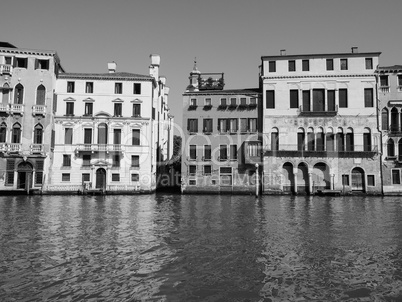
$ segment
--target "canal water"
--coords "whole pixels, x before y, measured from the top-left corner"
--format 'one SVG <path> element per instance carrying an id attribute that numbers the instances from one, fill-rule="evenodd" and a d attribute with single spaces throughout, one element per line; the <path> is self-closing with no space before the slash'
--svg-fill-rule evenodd
<path id="1" fill-rule="evenodd" d="M 400 197 L 315 197 L 263 196 L 257 199 L 253 196 L 181 195 L 154 194 L 133 196 L 0 196 L 0 301 L 261 301 L 402 301 L 402 202 Z"/>

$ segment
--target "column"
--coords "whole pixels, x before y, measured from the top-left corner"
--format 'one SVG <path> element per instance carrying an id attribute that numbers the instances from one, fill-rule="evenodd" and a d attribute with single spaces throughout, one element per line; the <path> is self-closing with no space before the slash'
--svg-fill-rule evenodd
<path id="1" fill-rule="evenodd" d="M 312 173 L 310 172 L 308 173 L 309 191 L 311 195 L 313 192 L 313 188 L 312 177 Z"/>
<path id="2" fill-rule="evenodd" d="M 294 180 L 294 192 L 296 195 L 297 191 L 297 179 L 298 171 L 297 167 L 295 168 L 294 166 L 293 170 Z"/>

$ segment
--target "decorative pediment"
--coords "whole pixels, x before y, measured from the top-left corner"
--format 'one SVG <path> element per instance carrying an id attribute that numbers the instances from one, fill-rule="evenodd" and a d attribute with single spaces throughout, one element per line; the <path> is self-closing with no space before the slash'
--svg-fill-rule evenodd
<path id="1" fill-rule="evenodd" d="M 119 98 L 117 98 L 111 101 L 114 102 L 121 103 L 125 101 Z"/>
<path id="2" fill-rule="evenodd" d="M 83 102 L 95 102 L 95 100 L 89 97 L 85 99 L 84 98 Z"/>
<path id="3" fill-rule="evenodd" d="M 74 126 L 74 123 L 70 122 L 63 122 L 62 126 L 67 127 Z"/>
<path id="4" fill-rule="evenodd" d="M 113 123 L 111 126 L 114 128 L 121 128 L 125 125 L 122 123 Z"/>
<path id="5" fill-rule="evenodd" d="M 131 103 L 142 103 L 142 100 L 141 100 L 137 98 L 133 100 L 132 99 Z"/>
<path id="6" fill-rule="evenodd" d="M 81 126 L 86 127 L 94 127 L 93 123 L 89 122 L 85 122 L 81 124 L 83 125 Z"/>
<path id="7" fill-rule="evenodd" d="M 97 113 L 93 116 L 100 117 L 110 117 L 112 116 L 108 113 L 103 111 L 101 111 Z"/>
<path id="8" fill-rule="evenodd" d="M 71 97 L 68 98 L 64 99 L 64 101 L 68 102 L 75 101 L 77 100 Z"/>
<path id="9" fill-rule="evenodd" d="M 92 164 L 95 166 L 107 166 L 110 164 L 105 160 L 103 160 L 101 159 L 96 161 Z"/>

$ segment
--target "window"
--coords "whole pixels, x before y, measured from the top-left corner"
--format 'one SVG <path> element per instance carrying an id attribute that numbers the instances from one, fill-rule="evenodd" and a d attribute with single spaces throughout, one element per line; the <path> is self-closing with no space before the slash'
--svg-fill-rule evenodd
<path id="1" fill-rule="evenodd" d="M 204 161 L 208 161 L 211 160 L 211 145 L 204 145 Z"/>
<path id="2" fill-rule="evenodd" d="M 343 70 L 348 70 L 348 60 L 346 59 L 340 59 L 340 69 Z"/>
<path id="3" fill-rule="evenodd" d="M 240 118 L 240 132 L 242 133 L 246 133 L 248 129 L 248 119 L 246 118 Z"/>
<path id="4" fill-rule="evenodd" d="M 375 176 L 373 175 L 367 175 L 367 185 L 370 186 L 375 186 Z"/>
<path id="5" fill-rule="evenodd" d="M 62 173 L 62 181 L 65 182 L 69 182 L 70 180 L 70 173 Z"/>
<path id="6" fill-rule="evenodd" d="M 402 86 L 402 75 L 398 75 L 398 86 Z"/>
<path id="7" fill-rule="evenodd" d="M 42 125 L 38 124 L 34 127 L 34 144 L 42 144 L 43 142 L 43 129 Z"/>
<path id="8" fill-rule="evenodd" d="M 191 133 L 197 133 L 198 131 L 198 119 L 188 119 L 188 128 L 187 130 Z"/>
<path id="9" fill-rule="evenodd" d="M 211 99 L 212 98 L 206 98 L 205 101 L 205 106 L 212 106 Z"/>
<path id="10" fill-rule="evenodd" d="M 91 165 L 91 155 L 87 154 L 84 154 L 83 157 L 83 167 L 90 167 Z"/>
<path id="11" fill-rule="evenodd" d="M 140 144 L 140 129 L 132 129 L 132 145 L 135 146 L 139 146 Z"/>
<path id="12" fill-rule="evenodd" d="M 335 90 L 327 90 L 327 101 L 328 111 L 336 111 L 335 98 Z"/>
<path id="13" fill-rule="evenodd" d="M 339 152 L 343 152 L 345 150 L 344 141 L 344 133 L 340 132 L 339 131 L 336 135 L 336 143 L 337 151 Z"/>
<path id="14" fill-rule="evenodd" d="M 6 66 L 7 65 L 11 65 L 12 63 L 12 57 L 6 56 L 4 58 Z"/>
<path id="15" fill-rule="evenodd" d="M 382 75 L 384 76 L 380 76 L 380 86 L 382 87 L 386 86 L 385 87 L 389 86 L 388 77 L 387 75 Z"/>
<path id="16" fill-rule="evenodd" d="M 85 89 L 85 93 L 93 93 L 93 82 L 86 82 Z"/>
<path id="17" fill-rule="evenodd" d="M 190 179 L 189 181 L 189 185 L 195 186 L 196 184 L 196 180 L 194 179 Z"/>
<path id="18" fill-rule="evenodd" d="M 324 139 L 325 137 L 323 132 L 318 132 L 316 135 L 316 151 L 324 151 L 325 147 L 324 143 Z"/>
<path id="19" fill-rule="evenodd" d="M 21 141 L 21 125 L 18 123 L 17 123 L 13 125 L 12 134 L 12 143 L 17 143 L 18 145 Z"/>
<path id="20" fill-rule="evenodd" d="M 296 67 L 295 60 L 289 60 L 288 63 L 288 71 L 291 72 L 296 71 Z"/>
<path id="21" fill-rule="evenodd" d="M 204 175 L 211 175 L 212 173 L 212 166 L 210 165 L 205 165 L 204 168 Z"/>
<path id="22" fill-rule="evenodd" d="M 131 167 L 133 167 L 138 168 L 140 165 L 139 160 L 139 156 L 137 155 L 132 155 L 131 158 Z"/>
<path id="23" fill-rule="evenodd" d="M 238 131 L 238 119 L 236 118 L 232 119 L 234 118 L 230 119 L 230 132 L 234 133 Z"/>
<path id="24" fill-rule="evenodd" d="M 75 82 L 71 81 L 68 81 L 67 84 L 67 93 L 74 93 L 75 91 Z"/>
<path id="25" fill-rule="evenodd" d="M 88 173 L 83 173 L 82 176 L 82 182 L 89 182 L 90 180 L 90 174 Z"/>
<path id="26" fill-rule="evenodd" d="M 253 97 L 254 98 L 250 98 L 250 106 L 256 106 L 257 104 L 257 98 Z"/>
<path id="27" fill-rule="evenodd" d="M 278 132 L 272 132 L 271 135 L 271 150 L 274 151 L 279 150 L 279 136 Z"/>
<path id="28" fill-rule="evenodd" d="M 14 178 L 15 160 L 13 159 L 7 159 L 6 166 L 7 173 L 6 176 L 7 177 L 6 181 L 6 185 L 13 185 L 14 183 Z"/>
<path id="29" fill-rule="evenodd" d="M 15 86 L 14 99 L 14 104 L 23 104 L 24 87 L 20 84 L 18 84 Z"/>
<path id="30" fill-rule="evenodd" d="M 28 59 L 26 58 L 16 58 L 16 67 L 21 68 L 27 68 L 28 66 Z"/>
<path id="31" fill-rule="evenodd" d="M 136 182 L 140 181 L 139 180 L 139 174 L 131 174 L 131 181 Z"/>
<path id="32" fill-rule="evenodd" d="M 85 110 L 84 115 L 88 116 L 92 116 L 93 112 L 93 103 L 91 102 L 85 102 Z"/>
<path id="33" fill-rule="evenodd" d="M 121 129 L 114 129 L 113 132 L 113 144 L 116 145 L 120 145 L 121 143 Z"/>
<path id="34" fill-rule="evenodd" d="M 343 174 L 342 177 L 342 185 L 345 186 L 349 186 L 349 175 Z"/>
<path id="35" fill-rule="evenodd" d="M 4 83 L 2 93 L 2 104 L 7 105 L 9 102 L 9 94 L 10 88 L 8 84 L 6 83 Z"/>
<path id="36" fill-rule="evenodd" d="M 235 107 L 237 106 L 237 99 L 235 98 L 230 98 L 230 106 Z"/>
<path id="37" fill-rule="evenodd" d="M 218 119 L 218 129 L 220 133 L 223 133 L 229 131 L 229 124 L 228 119 Z"/>
<path id="38" fill-rule="evenodd" d="M 260 151 L 259 144 L 257 143 L 250 142 L 247 146 L 247 153 L 249 157 L 254 157 L 259 156 Z"/>
<path id="39" fill-rule="evenodd" d="M 220 106 L 227 106 L 227 99 L 225 98 L 221 98 L 220 101 Z"/>
<path id="40" fill-rule="evenodd" d="M 44 86 L 43 85 L 39 85 L 37 89 L 36 100 L 36 105 L 45 105 L 45 100 L 46 90 Z"/>
<path id="41" fill-rule="evenodd" d="M 141 115 L 141 104 L 133 104 L 133 117 L 140 117 Z"/>
<path id="42" fill-rule="evenodd" d="M 366 151 L 372 151 L 371 135 L 370 130 L 366 129 L 364 129 L 365 132 L 363 134 L 363 150 Z"/>
<path id="43" fill-rule="evenodd" d="M 35 184 L 39 184 L 38 185 L 42 184 L 43 180 L 43 171 L 36 171 L 35 176 Z"/>
<path id="44" fill-rule="evenodd" d="M 238 154 L 237 149 L 237 145 L 230 145 L 230 159 L 233 160 L 237 160 Z"/>
<path id="45" fill-rule="evenodd" d="M 373 88 L 365 88 L 364 90 L 365 106 L 366 107 L 374 107 L 373 94 Z"/>
<path id="46" fill-rule="evenodd" d="M 333 133 L 327 133 L 325 137 L 326 137 L 326 150 L 329 151 L 334 151 L 335 149 L 334 140 L 335 142 L 335 137 Z"/>
<path id="47" fill-rule="evenodd" d="M 122 83 L 115 83 L 115 94 L 122 94 Z"/>
<path id="48" fill-rule="evenodd" d="M 313 111 L 318 112 L 324 112 L 325 110 L 325 89 L 313 89 Z"/>
<path id="49" fill-rule="evenodd" d="M 121 117 L 122 115 L 122 103 L 114 103 L 114 116 L 117 117 Z"/>
<path id="50" fill-rule="evenodd" d="M 189 152 L 189 159 L 192 160 L 196 160 L 197 158 L 197 152 L 196 147 L 198 146 L 194 145 L 190 145 Z"/>
<path id="51" fill-rule="evenodd" d="M 66 115 L 69 116 L 73 116 L 74 114 L 74 102 L 66 102 Z"/>
<path id="52" fill-rule="evenodd" d="M 305 134 L 304 130 L 300 129 L 297 134 L 297 150 L 300 151 L 304 151 L 305 149 Z"/>
<path id="53" fill-rule="evenodd" d="M 196 165 L 189 165 L 189 174 L 191 175 L 195 175 L 196 173 Z"/>
<path id="54" fill-rule="evenodd" d="M 297 108 L 299 107 L 298 94 L 298 90 L 290 90 L 290 108 Z"/>
<path id="55" fill-rule="evenodd" d="M 112 157 L 112 167 L 120 167 L 120 155 L 116 154 L 115 153 Z"/>
<path id="56" fill-rule="evenodd" d="M 310 99 L 311 95 L 310 90 L 303 90 L 302 95 L 302 100 L 303 102 L 302 107 L 303 105 L 302 110 L 304 112 L 309 112 L 311 110 L 310 103 Z"/>
<path id="57" fill-rule="evenodd" d="M 6 142 L 7 134 L 7 127 L 6 123 L 3 122 L 0 127 L 0 143 L 4 143 Z"/>
<path id="58" fill-rule="evenodd" d="M 38 69 L 49 70 L 49 60 L 47 59 L 36 59 L 35 64 L 35 69 Z"/>
<path id="59" fill-rule="evenodd" d="M 247 105 L 247 98 L 240 98 L 240 105 L 244 107 L 245 106 Z"/>
<path id="60" fill-rule="evenodd" d="M 92 128 L 84 128 L 84 144 L 91 144 L 92 142 Z"/>
<path id="61" fill-rule="evenodd" d="M 112 173 L 112 181 L 120 181 L 120 174 L 116 173 Z"/>
<path id="62" fill-rule="evenodd" d="M 227 145 L 220 145 L 219 160 L 224 161 L 222 160 L 227 160 L 228 158 Z"/>
<path id="63" fill-rule="evenodd" d="M 197 99 L 196 98 L 192 98 L 191 100 L 190 98 L 190 106 L 194 107 L 197 106 Z"/>
<path id="64" fill-rule="evenodd" d="M 334 70 L 334 68 L 333 59 L 326 59 L 326 70 L 330 71 Z"/>
<path id="65" fill-rule="evenodd" d="M 382 130 L 389 130 L 389 123 L 388 121 L 389 117 L 389 113 L 387 108 L 383 108 L 382 112 L 381 113 L 381 122 Z"/>
<path id="66" fill-rule="evenodd" d="M 70 167 L 71 165 L 71 155 L 68 155 L 64 154 L 63 157 L 63 166 L 66 167 Z"/>
<path id="67" fill-rule="evenodd" d="M 309 130 L 307 134 L 307 150 L 310 151 L 315 151 L 315 136 L 313 131 L 311 130 Z"/>
<path id="68" fill-rule="evenodd" d="M 249 118 L 248 121 L 248 128 L 249 132 L 257 132 L 257 118 Z"/>
<path id="69" fill-rule="evenodd" d="M 371 58 L 365 58 L 365 65 L 366 69 L 373 69 L 373 59 Z"/>
<path id="70" fill-rule="evenodd" d="M 72 144 L 73 138 L 73 129 L 71 128 L 65 128 L 65 137 L 64 144 Z"/>
<path id="71" fill-rule="evenodd" d="M 339 89 L 339 107 L 342 108 L 347 108 L 348 106 L 348 93 L 347 89 Z"/>
<path id="72" fill-rule="evenodd" d="M 276 72 L 276 61 L 269 61 L 269 72 Z"/>
<path id="73" fill-rule="evenodd" d="M 401 183 L 400 174 L 400 170 L 398 169 L 393 169 L 392 172 L 392 184 L 399 184 Z"/>
<path id="74" fill-rule="evenodd" d="M 352 131 L 350 129 L 348 133 L 346 133 L 346 151 L 354 151 L 354 135 Z"/>
<path id="75" fill-rule="evenodd" d="M 212 133 L 213 129 L 213 120 L 211 119 L 204 119 L 203 122 L 203 132 L 206 133 Z"/>
<path id="76" fill-rule="evenodd" d="M 141 94 L 141 83 L 134 83 L 133 88 L 134 91 L 132 92 L 135 94 Z"/>
<path id="77" fill-rule="evenodd" d="M 306 60 L 302 60 L 302 71 L 309 71 L 310 69 L 309 65 L 309 61 L 307 58 Z"/>
<path id="78" fill-rule="evenodd" d="M 269 109 L 274 109 L 275 107 L 275 91 L 273 90 L 267 90 L 266 93 L 266 108 Z"/>

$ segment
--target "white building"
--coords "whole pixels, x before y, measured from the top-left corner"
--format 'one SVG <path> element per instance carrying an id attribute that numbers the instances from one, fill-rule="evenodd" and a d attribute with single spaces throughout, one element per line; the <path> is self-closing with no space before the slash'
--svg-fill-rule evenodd
<path id="1" fill-rule="evenodd" d="M 56 91 L 57 97 L 57 107 L 55 111 L 55 134 L 54 159 L 52 163 L 52 171 L 46 187 L 46 192 L 56 192 L 99 191 L 110 193 L 152 192 L 156 189 L 157 175 L 157 160 L 171 156 L 171 150 L 164 147 L 172 138 L 172 132 L 164 131 L 166 124 L 173 123 L 168 107 L 168 89 L 165 85 L 166 79 L 159 76 L 159 67 L 160 57 L 152 54 L 149 75 L 145 75 L 123 72 L 116 72 L 116 63 L 108 63 L 108 73 L 61 73 L 58 78 Z"/>

